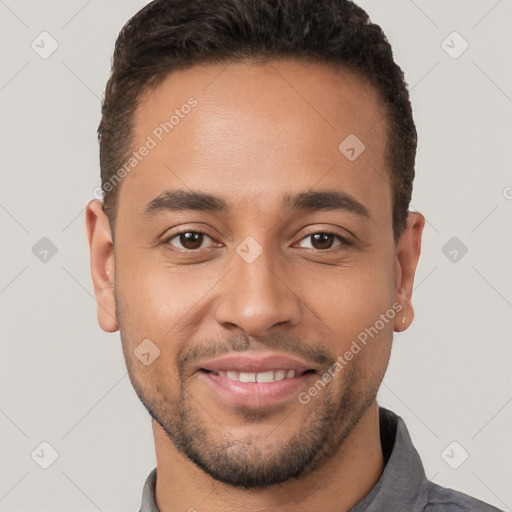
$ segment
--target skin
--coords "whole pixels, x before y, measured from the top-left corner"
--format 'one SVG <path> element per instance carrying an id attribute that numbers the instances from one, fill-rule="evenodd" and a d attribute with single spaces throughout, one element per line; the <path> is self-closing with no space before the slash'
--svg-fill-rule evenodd
<path id="1" fill-rule="evenodd" d="M 414 276 L 420 252 L 424 216 L 416 212 L 409 213 L 407 227 L 396 246 L 392 238 L 392 196 L 386 152 L 386 119 L 375 90 L 353 72 L 332 69 L 320 63 L 275 60 L 264 63 L 238 62 L 227 65 L 201 65 L 171 73 L 155 89 L 142 95 L 136 114 L 133 147 L 138 148 L 161 122 L 193 96 L 199 104 L 121 181 L 114 245 L 109 224 L 98 199 L 87 204 L 86 221 L 100 328 L 108 332 L 120 330 L 127 367 L 136 392 L 152 415 L 157 464 L 156 502 L 160 510 L 297 510 L 298 504 L 307 511 L 349 510 L 371 490 L 385 469 L 379 435 L 378 407 L 375 397 L 388 363 L 394 333 L 408 329 L 414 315 L 411 299 Z M 212 356 L 235 350 L 254 354 L 262 351 L 299 356 L 316 370 L 301 390 L 307 390 L 339 355 L 343 355 L 362 331 L 376 322 L 396 302 L 403 309 L 307 404 L 300 403 L 296 394 L 275 406 L 239 408 L 221 398 L 196 369 L 193 353 Z M 192 462 L 183 452 L 187 434 L 201 456 L 213 466 L 223 457 L 223 467 L 242 461 L 244 469 L 289 463 L 293 451 L 310 446 L 316 452 L 299 476 L 272 485 L 248 488 L 223 482 Z M 179 188 L 216 194 L 231 204 L 231 212 L 162 211 L 147 219 L 143 213 L 147 205 L 164 190 Z M 349 211 L 290 210 L 283 207 L 283 195 L 313 190 L 327 190 L 348 193 L 368 210 L 368 218 Z M 337 147 L 348 134 L 356 134 L 367 148 L 351 163 Z M 132 353 L 143 339 L 151 339 L 161 354 L 147 367 Z M 250 264 L 235 251 L 248 235 L 257 241 L 263 252 Z M 198 230 L 208 233 L 199 249 L 191 249 L 181 237 L 169 238 L 177 232 Z M 329 231 L 346 238 L 349 245 L 334 236 L 319 246 L 310 235 Z M 315 360 L 312 354 L 325 354 L 326 360 Z M 295 450 L 284 447 L 293 438 Z"/>

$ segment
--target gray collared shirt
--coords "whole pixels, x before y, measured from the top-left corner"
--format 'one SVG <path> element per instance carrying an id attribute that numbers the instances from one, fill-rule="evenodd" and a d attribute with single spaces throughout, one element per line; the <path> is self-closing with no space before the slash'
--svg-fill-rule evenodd
<path id="1" fill-rule="evenodd" d="M 413 445 L 407 428 L 402 418 L 386 408 L 379 407 L 381 443 L 386 464 L 380 479 L 366 497 L 349 512 L 487 512 L 502 512 L 497 508 L 455 490 L 444 488 L 427 480 L 420 457 Z M 156 468 L 151 471 L 147 478 L 143 489 L 142 502 L 140 512 L 159 512 L 155 500 Z"/>

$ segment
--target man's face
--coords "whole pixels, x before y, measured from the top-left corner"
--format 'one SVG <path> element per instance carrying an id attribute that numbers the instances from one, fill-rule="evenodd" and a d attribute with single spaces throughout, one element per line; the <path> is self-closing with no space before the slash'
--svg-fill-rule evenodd
<path id="1" fill-rule="evenodd" d="M 311 64 L 282 60 L 260 65 L 239 62 L 223 66 L 198 66 L 172 73 L 153 91 L 143 96 L 135 117 L 133 150 L 146 144 L 150 135 L 156 143 L 120 184 L 115 243 L 115 308 L 130 378 L 139 398 L 178 449 L 212 477 L 230 484 L 248 487 L 271 485 L 312 470 L 333 455 L 374 400 L 387 365 L 395 320 L 377 322 L 397 301 L 397 266 L 392 226 L 392 192 L 386 155 L 386 122 L 375 91 L 354 74 Z M 341 370 L 334 362 L 350 349 L 359 334 L 377 324 L 380 328 Z M 151 340 L 144 362 L 159 354 L 148 366 L 133 353 L 143 340 Z M 179 120 L 168 133 L 158 129 L 177 109 Z M 330 368 L 332 381 L 318 385 Z M 201 201 L 191 193 L 219 198 Z M 198 102 L 192 108 L 182 108 L 190 98 Z M 348 147 L 337 148 L 348 136 Z M 307 392 L 316 383 L 317 392 Z"/>

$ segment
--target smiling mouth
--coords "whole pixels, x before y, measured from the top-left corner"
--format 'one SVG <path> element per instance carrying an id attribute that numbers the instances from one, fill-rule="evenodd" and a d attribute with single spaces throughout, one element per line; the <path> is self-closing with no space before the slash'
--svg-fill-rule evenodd
<path id="1" fill-rule="evenodd" d="M 216 371 L 200 368 L 201 371 L 214 375 L 226 378 L 230 380 L 246 383 L 270 383 L 283 380 L 295 378 L 297 376 L 301 376 L 306 374 L 315 373 L 315 370 L 311 369 L 301 372 L 297 372 L 294 370 L 289 370 L 283 369 L 263 371 L 258 373 L 232 370 L 220 370 Z"/>

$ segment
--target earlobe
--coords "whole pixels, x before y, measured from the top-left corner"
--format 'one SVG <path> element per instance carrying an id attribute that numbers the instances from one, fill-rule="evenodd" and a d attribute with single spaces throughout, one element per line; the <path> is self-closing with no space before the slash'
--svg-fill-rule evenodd
<path id="1" fill-rule="evenodd" d="M 395 300 L 401 304 L 402 308 L 395 318 L 394 329 L 397 332 L 401 332 L 407 329 L 411 324 L 414 318 L 414 310 L 412 304 L 412 294 L 415 274 L 417 265 L 421 251 L 421 239 L 422 233 L 425 223 L 425 219 L 423 215 L 417 212 L 409 212 L 406 227 L 397 245 L 396 252 L 396 261 Z"/>
<path id="2" fill-rule="evenodd" d="M 402 332 L 409 328 L 412 323 L 414 319 L 414 309 L 410 301 L 405 301 L 401 310 L 395 317 L 394 330 L 396 332 Z"/>
<path id="3" fill-rule="evenodd" d="M 119 328 L 116 310 L 114 290 L 115 268 L 115 261 L 113 245 L 108 219 L 102 207 L 102 202 L 95 199 L 88 203 L 86 209 L 86 229 L 90 252 L 90 266 L 97 306 L 98 321 L 102 329 L 107 332 L 115 332 Z"/>

